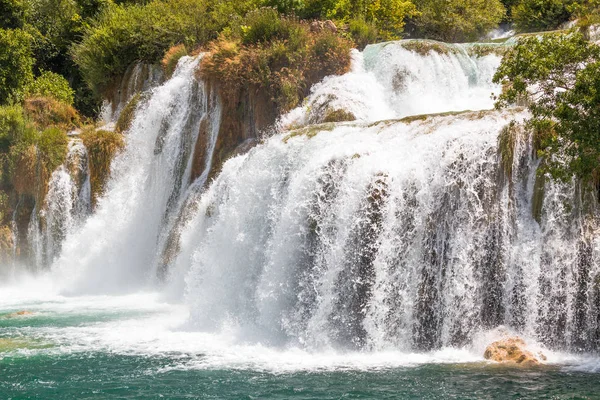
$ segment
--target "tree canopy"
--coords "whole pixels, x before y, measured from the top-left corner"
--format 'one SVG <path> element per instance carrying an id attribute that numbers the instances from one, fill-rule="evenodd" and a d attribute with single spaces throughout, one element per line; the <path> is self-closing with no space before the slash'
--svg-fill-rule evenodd
<path id="1" fill-rule="evenodd" d="M 545 169 L 558 178 L 570 178 L 574 174 L 581 178 L 587 179 L 597 176 L 600 159 L 600 46 L 587 41 L 582 34 L 576 32 L 569 34 L 552 34 L 522 38 L 517 45 L 506 54 L 494 78 L 495 82 L 502 83 L 505 89 L 498 99 L 497 107 L 502 107 L 525 99 L 531 114 L 528 124 L 535 130 L 538 143 L 539 153 L 545 160 Z"/>

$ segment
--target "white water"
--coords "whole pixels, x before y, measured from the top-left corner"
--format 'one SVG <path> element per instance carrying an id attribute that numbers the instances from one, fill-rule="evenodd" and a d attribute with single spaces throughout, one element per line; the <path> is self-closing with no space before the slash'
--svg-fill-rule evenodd
<path id="1" fill-rule="evenodd" d="M 283 117 L 281 123 L 283 127 L 298 127 L 321 122 L 327 109 L 335 110 L 342 109 L 353 113 L 358 121 L 377 121 L 415 115 L 468 110 L 480 110 L 493 108 L 492 92 L 498 94 L 500 87 L 492 83 L 493 75 L 502 58 L 492 54 L 484 57 L 468 56 L 466 45 L 450 45 L 438 43 L 441 48 L 447 50 L 447 55 L 432 50 L 423 56 L 404 47 L 406 42 L 391 42 L 382 44 L 368 46 L 363 53 L 354 50 L 351 73 L 341 76 L 328 77 L 311 89 L 311 94 L 302 106 Z"/>
<path id="2" fill-rule="evenodd" d="M 31 309 L 56 315 L 75 313 L 99 314 L 115 309 L 126 314 L 92 326 L 42 330 L 39 337 L 63 345 L 57 351 L 95 350 L 145 354 L 177 352 L 207 356 L 176 368 L 232 367 L 284 370 L 327 368 L 371 368 L 435 362 L 481 361 L 484 345 L 498 336 L 497 326 L 504 326 L 536 343 L 565 348 L 593 346 L 598 323 L 594 320 L 600 245 L 593 222 L 583 217 L 572 187 L 548 183 L 539 223 L 531 214 L 536 163 L 526 134 L 517 140 L 512 176 L 505 177 L 498 153 L 498 133 L 509 121 L 526 117 L 513 112 L 469 113 L 408 123 L 389 121 L 370 125 L 365 122 L 418 114 L 491 107 L 491 77 L 499 59 L 495 56 L 474 59 L 463 52 L 421 56 L 394 43 L 370 47 L 363 53 L 354 53 L 354 70 L 345 76 L 328 78 L 314 88 L 306 104 L 282 119 L 282 126 L 300 126 L 320 121 L 324 104 L 352 112 L 361 123 L 342 124 L 313 136 L 278 134 L 247 153 L 227 162 L 218 178 L 202 193 L 208 171 L 190 185 L 190 156 L 202 118 L 212 119 L 207 149 L 213 153 L 221 110 L 193 74 L 199 60 L 184 58 L 170 81 L 152 91 L 149 100 L 140 106 L 127 137 L 127 148 L 114 161 L 112 179 L 96 210 L 80 229 L 68 233 L 51 275 L 3 290 L 0 299 L 3 309 Z M 144 294 L 142 290 L 157 290 L 154 283 L 167 237 L 174 229 L 181 233 L 180 251 L 168 266 L 167 283 L 158 293 Z M 588 244 L 585 276 L 574 286 L 574 274 L 583 274 L 578 250 L 583 242 Z M 572 362 L 573 358 L 548 350 L 551 362 Z M 35 291 L 29 299 L 14 294 Z"/>
<path id="3" fill-rule="evenodd" d="M 159 243 L 162 232 L 184 193 L 191 175 L 191 156 L 202 118 L 210 117 L 208 107 L 208 94 L 203 84 L 194 78 L 194 72 L 201 58 L 183 58 L 171 79 L 163 85 L 153 90 L 148 101 L 139 108 L 127 135 L 126 149 L 117 156 L 112 165 L 112 178 L 109 182 L 105 195 L 99 199 L 97 208 L 94 214 L 77 233 L 68 236 L 64 243 L 62 254 L 53 266 L 53 270 L 65 281 L 67 290 L 74 293 L 105 292 L 128 292 L 144 286 L 152 279 L 153 268 L 160 253 Z"/>

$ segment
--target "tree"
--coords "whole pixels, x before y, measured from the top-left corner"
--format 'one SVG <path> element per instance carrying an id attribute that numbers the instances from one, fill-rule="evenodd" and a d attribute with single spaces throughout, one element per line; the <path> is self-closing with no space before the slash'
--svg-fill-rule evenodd
<path id="1" fill-rule="evenodd" d="M 579 33 L 573 33 L 568 35 L 550 34 L 540 37 L 529 37 L 521 39 L 517 45 L 506 54 L 494 78 L 494 82 L 503 84 L 506 90 L 499 96 L 497 107 L 504 107 L 514 103 L 520 99 L 527 98 L 531 115 L 528 124 L 536 133 L 539 151 L 539 155 L 545 159 L 545 169 L 555 177 L 567 179 L 574 175 L 586 179 L 595 176 L 599 170 L 600 152 L 600 46 L 590 43 Z"/>
<path id="2" fill-rule="evenodd" d="M 33 77 L 32 69 L 34 61 L 31 51 L 30 44 L 31 36 L 21 30 L 8 30 L 0 29 L 0 63 L 0 105 L 21 99 L 23 95 L 23 90 L 31 81 Z"/>
<path id="3" fill-rule="evenodd" d="M 499 24 L 505 15 L 505 10 L 500 0 L 414 0 L 420 15 L 413 20 L 417 35 L 429 38 L 450 42 L 476 41 Z"/>
<path id="4" fill-rule="evenodd" d="M 512 16 L 516 29 L 521 32 L 542 31 L 555 29 L 565 22 L 569 20 L 571 16 L 569 9 L 575 1 L 571 0 L 522 0 L 512 7 Z"/>
<path id="5" fill-rule="evenodd" d="M 18 29 L 22 28 L 25 22 L 27 8 L 25 3 L 21 0 L 0 0 L 0 29 Z"/>

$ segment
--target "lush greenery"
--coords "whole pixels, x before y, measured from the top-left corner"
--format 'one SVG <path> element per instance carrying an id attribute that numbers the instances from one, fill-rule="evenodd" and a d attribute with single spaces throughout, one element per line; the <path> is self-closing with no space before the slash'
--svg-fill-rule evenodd
<path id="1" fill-rule="evenodd" d="M 124 147 L 124 141 L 123 137 L 120 133 L 112 131 L 100 130 L 91 127 L 82 133 L 81 137 L 85 146 L 88 150 L 91 188 L 92 190 L 92 201 L 95 203 L 98 197 L 103 191 L 108 180 L 112 160 L 115 154 Z"/>
<path id="2" fill-rule="evenodd" d="M 210 53 L 204 57 L 200 71 L 204 77 L 222 84 L 225 98 L 234 99 L 242 89 L 259 88 L 264 89 L 280 113 L 297 106 L 312 84 L 328 75 L 345 73 L 349 68 L 351 43 L 330 31 L 311 32 L 309 25 L 294 18 L 281 18 L 276 10 L 271 8 L 264 8 L 249 13 L 243 22 L 239 31 L 228 35 L 223 35 L 209 47 Z"/>
<path id="3" fill-rule="evenodd" d="M 474 41 L 482 37 L 498 25 L 505 15 L 505 9 L 500 0 L 414 0 L 421 14 L 413 21 L 418 36 L 430 38 L 449 42 Z"/>
<path id="4" fill-rule="evenodd" d="M 600 46 L 589 42 L 579 33 L 566 34 L 550 34 L 539 37 L 534 36 L 522 38 L 517 45 L 506 54 L 494 78 L 496 82 L 502 83 L 505 89 L 498 99 L 497 107 L 501 107 L 525 100 L 529 105 L 531 117 L 527 124 L 535 130 L 540 156 L 545 158 L 545 167 L 554 177 L 567 179 L 574 174 L 582 178 L 598 178 L 600 168 Z"/>

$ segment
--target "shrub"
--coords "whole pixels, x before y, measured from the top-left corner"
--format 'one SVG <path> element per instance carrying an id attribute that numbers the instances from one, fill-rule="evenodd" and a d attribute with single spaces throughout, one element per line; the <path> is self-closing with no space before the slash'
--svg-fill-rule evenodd
<path id="1" fill-rule="evenodd" d="M 26 114 L 39 129 L 43 129 L 50 126 L 59 127 L 64 130 L 72 129 L 78 126 L 80 122 L 80 118 L 76 110 L 68 104 L 59 101 L 51 97 L 33 97 L 25 100 L 24 107 Z"/>
<path id="2" fill-rule="evenodd" d="M 209 53 L 203 58 L 200 70 L 201 77 L 220 82 L 226 98 L 234 98 L 239 91 L 252 89 L 267 94 L 279 112 L 284 112 L 298 105 L 312 84 L 317 82 L 327 75 L 344 73 L 349 69 L 351 43 L 329 31 L 311 33 L 307 24 L 297 20 L 283 17 L 277 24 L 278 28 L 267 33 L 261 28 L 254 29 L 263 25 L 262 18 L 271 19 L 275 11 L 271 9 L 263 9 L 249 16 L 239 37 L 230 37 L 222 36 L 209 46 Z M 253 22 L 261 20 L 256 26 Z"/>
<path id="3" fill-rule="evenodd" d="M 166 78 L 170 78 L 175 70 L 177 65 L 180 58 L 187 55 L 187 51 L 184 44 L 180 44 L 170 48 L 165 54 L 161 62 L 162 67 Z"/>
<path id="4" fill-rule="evenodd" d="M 160 61 L 168 49 L 177 44 L 183 44 L 189 49 L 201 44 L 205 44 L 217 37 L 217 33 L 230 24 L 237 22 L 232 16 L 244 12 L 245 7 L 250 7 L 252 3 L 247 1 L 221 0 L 155 0 L 143 5 L 115 5 L 105 8 L 100 14 L 95 24 L 85 30 L 82 41 L 74 45 L 71 52 L 85 79 L 96 92 L 100 93 L 108 87 L 116 77 L 122 75 L 130 64 L 137 61 L 156 63 Z"/>
<path id="5" fill-rule="evenodd" d="M 28 128 L 23 108 L 19 106 L 14 105 L 12 106 L 6 106 L 0 107 L 0 153 L 7 153 L 11 145 L 20 140 L 26 135 L 26 131 Z"/>
<path id="6" fill-rule="evenodd" d="M 414 0 L 420 15 L 414 18 L 413 22 L 416 28 L 416 34 L 427 38 L 449 42 L 475 41 L 497 26 L 505 14 L 505 10 L 500 0 Z"/>
<path id="7" fill-rule="evenodd" d="M 94 203 L 104 190 L 110 174 L 112 161 L 115 155 L 124 147 L 125 143 L 122 135 L 114 131 L 96 130 L 92 127 L 81 134 L 81 138 L 88 151 L 92 197 Z"/>
<path id="8" fill-rule="evenodd" d="M 0 29 L 0 63 L 0 104 L 6 104 L 11 101 L 19 100 L 22 98 L 24 89 L 31 81 L 33 77 L 32 69 L 34 61 L 31 51 L 30 42 L 31 36 L 21 30 L 8 30 Z"/>
<path id="9" fill-rule="evenodd" d="M 378 37 L 378 31 L 376 26 L 374 23 L 365 21 L 364 19 L 356 18 L 351 20 L 348 24 L 348 31 L 350 36 L 353 40 L 359 49 L 364 49 L 368 44 L 376 42 Z"/>
<path id="10" fill-rule="evenodd" d="M 68 105 L 72 105 L 74 100 L 74 92 L 65 78 L 58 74 L 48 71 L 44 71 L 26 88 L 26 95 L 30 97 L 50 97 Z"/>
<path id="11" fill-rule="evenodd" d="M 516 5 L 512 7 L 512 16 L 516 29 L 521 32 L 541 31 L 555 29 L 561 24 L 569 20 L 571 15 L 568 9 L 568 5 L 573 1 L 557 0 L 522 0 Z"/>
<path id="12" fill-rule="evenodd" d="M 285 40 L 292 36 L 293 25 L 280 16 L 276 10 L 272 8 L 263 8 L 248 13 L 241 28 L 241 40 L 244 45 L 248 45 L 268 42 L 276 39 Z"/>
<path id="13" fill-rule="evenodd" d="M 64 162 L 67 154 L 68 138 L 64 131 L 56 127 L 51 127 L 42 131 L 37 141 L 37 146 L 39 154 L 40 160 L 43 164 L 48 175 L 50 174 Z"/>

